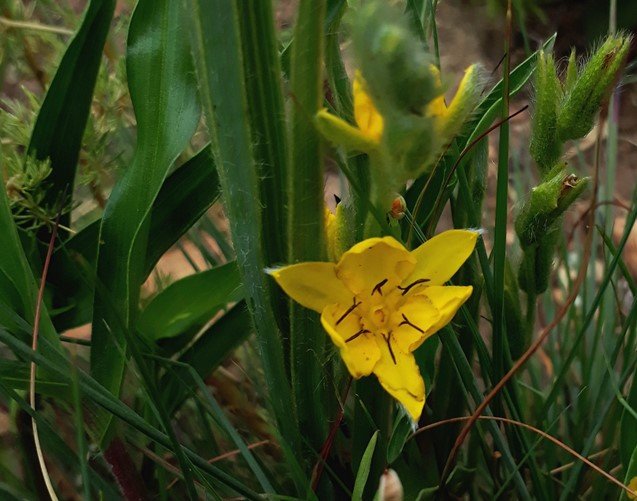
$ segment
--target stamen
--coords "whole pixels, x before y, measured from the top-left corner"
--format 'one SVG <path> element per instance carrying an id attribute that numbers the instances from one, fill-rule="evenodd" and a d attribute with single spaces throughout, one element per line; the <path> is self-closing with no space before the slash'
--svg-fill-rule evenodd
<path id="1" fill-rule="evenodd" d="M 423 329 L 419 328 L 418 326 L 414 324 L 409 321 L 405 314 L 402 314 L 402 318 L 405 320 L 399 324 L 399 326 L 406 325 L 408 325 L 423 334 L 425 333 Z"/>
<path id="2" fill-rule="evenodd" d="M 382 297 L 382 286 L 383 286 L 388 282 L 388 278 L 385 278 L 374 287 L 371 294 L 373 296 L 375 292 L 378 292 Z"/>
<path id="3" fill-rule="evenodd" d="M 366 329 L 361 329 L 356 333 L 345 340 L 346 344 L 347 343 L 356 339 L 357 338 L 361 335 L 366 333 L 370 333 L 372 332 Z"/>
<path id="4" fill-rule="evenodd" d="M 404 287 L 398 286 L 397 288 L 402 291 L 403 296 L 408 293 L 410 289 L 417 285 L 431 281 L 429 280 L 431 279 L 424 278 L 423 279 L 419 279 L 410 284 L 406 287 L 402 288 Z"/>
<path id="5" fill-rule="evenodd" d="M 391 346 L 391 337 L 392 331 L 390 331 L 386 337 L 383 333 L 382 335 L 387 344 L 390 354 L 391 357 L 394 364 L 397 365 L 397 363 L 395 355 Z"/>
<path id="6" fill-rule="evenodd" d="M 362 303 L 363 302 L 356 302 L 356 297 L 354 297 L 353 300 L 353 305 L 336 321 L 336 325 L 339 325 L 354 309 Z"/>

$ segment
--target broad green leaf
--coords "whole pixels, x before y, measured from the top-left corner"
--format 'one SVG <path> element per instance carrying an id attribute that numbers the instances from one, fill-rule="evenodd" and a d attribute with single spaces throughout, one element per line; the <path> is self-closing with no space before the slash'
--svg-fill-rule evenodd
<path id="1" fill-rule="evenodd" d="M 138 330 L 150 340 L 157 340 L 177 336 L 194 326 L 201 325 L 225 304 L 238 301 L 243 294 L 237 265 L 233 262 L 203 272 L 188 276 L 173 283 L 155 297 L 141 313 L 138 323 Z"/>
<path id="2" fill-rule="evenodd" d="M 268 390 L 268 399 L 283 437 L 293 451 L 300 456 L 300 435 L 294 419 L 296 410 L 290 406 L 292 399 L 283 356 L 282 341 L 272 310 L 268 284 L 264 272 L 264 251 L 262 247 L 261 206 L 258 174 L 252 154 L 252 140 L 248 113 L 237 5 L 219 0 L 187 0 L 191 24 L 192 44 L 201 94 L 225 203 L 238 264 L 245 290 L 247 304 L 253 318 Z M 301 493 L 303 486 L 297 486 Z"/>
<path id="3" fill-rule="evenodd" d="M 372 459 L 378 438 L 379 431 L 376 431 L 372 436 L 364 452 L 357 472 L 352 496 L 352 500 L 357 501 L 362 501 L 364 489 L 369 476 Z"/>
<path id="4" fill-rule="evenodd" d="M 218 178 L 208 145 L 171 174 L 164 182 L 153 204 L 152 208 L 143 279 L 146 279 L 160 258 L 193 225 L 219 197 Z M 56 289 L 58 301 L 54 303 L 54 308 L 61 311 L 52 317 L 58 330 L 64 330 L 88 323 L 91 319 L 93 303 L 93 281 L 85 276 L 87 270 L 95 270 L 100 219 L 83 229 L 56 252 L 49 274 L 49 282 Z"/>
<path id="5" fill-rule="evenodd" d="M 108 201 L 101 223 L 97 267 L 97 280 L 103 287 L 103 293 L 95 294 L 93 317 L 91 360 L 91 374 L 116 396 L 119 392 L 126 360 L 120 348 L 126 346 L 123 329 L 128 329 L 134 325 L 140 289 L 146 270 L 145 261 L 151 209 L 170 166 L 187 145 L 197 125 L 200 113 L 196 97 L 196 87 L 182 14 L 181 2 L 166 0 L 140 0 L 132 17 L 128 36 L 127 73 L 131 97 L 137 120 L 137 145 L 132 163 L 116 185 Z"/>
<path id="6" fill-rule="evenodd" d="M 55 204 L 61 192 L 68 188 L 70 193 L 74 182 L 77 162 L 84 132 L 90 111 L 94 87 L 102 57 L 103 48 L 110 26 L 116 0 L 91 0 L 85 14 L 81 25 L 65 52 L 47 92 L 45 99 L 39 111 L 27 152 L 39 159 L 50 158 L 52 171 L 47 180 L 50 184 L 45 201 L 50 204 Z"/>

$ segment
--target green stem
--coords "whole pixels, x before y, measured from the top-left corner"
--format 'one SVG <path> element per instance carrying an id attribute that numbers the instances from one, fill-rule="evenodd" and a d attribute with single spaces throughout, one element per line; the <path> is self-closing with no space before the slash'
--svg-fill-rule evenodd
<path id="1" fill-rule="evenodd" d="M 313 125 L 313 118 L 323 105 L 323 77 L 325 0 L 301 0 L 298 13 L 292 50 L 290 86 L 293 98 L 290 121 L 290 148 L 288 180 L 288 260 L 292 264 L 301 261 L 319 261 L 325 259 L 323 183 L 323 150 L 320 139 Z M 326 335 L 322 330 L 316 314 L 296 304 L 291 304 L 290 337 L 291 376 L 295 405 L 299 425 L 312 449 L 319 450 L 326 436 L 328 419 L 325 413 L 330 395 L 326 390 L 323 376 L 326 341 Z M 315 452 L 306 450 L 306 463 L 309 468 L 315 456 Z"/>
<path id="2" fill-rule="evenodd" d="M 525 347 L 529 345 L 530 341 L 532 338 L 535 325 L 536 314 L 537 298 L 537 294 L 531 290 L 530 292 L 526 292 L 526 296 L 527 302 L 525 316 L 525 330 L 524 334 L 525 338 Z"/>

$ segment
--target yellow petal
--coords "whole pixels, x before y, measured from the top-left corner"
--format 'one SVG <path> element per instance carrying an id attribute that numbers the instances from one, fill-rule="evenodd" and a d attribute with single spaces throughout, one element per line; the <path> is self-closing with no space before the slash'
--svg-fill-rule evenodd
<path id="1" fill-rule="evenodd" d="M 441 285 L 448 281 L 473 252 L 479 233 L 474 230 L 450 230 L 439 234 L 427 241 L 411 252 L 417 263 L 411 275 L 405 280 L 405 284 L 409 284 L 419 279 L 428 279 L 427 285 Z"/>
<path id="2" fill-rule="evenodd" d="M 349 341 L 345 342 L 354 336 L 361 330 L 360 317 L 355 314 L 349 314 L 337 325 L 338 321 L 348 309 L 348 306 L 332 305 L 325 308 L 321 316 L 322 325 L 334 343 L 340 349 L 340 354 L 351 375 L 355 378 L 370 375 L 380 356 L 380 351 L 372 333 L 362 333 Z"/>
<path id="3" fill-rule="evenodd" d="M 435 327 L 437 326 L 441 316 L 439 311 L 428 297 L 419 294 L 409 296 L 406 303 L 394 314 L 393 323 L 399 327 L 393 330 L 394 337 L 398 346 L 407 353 L 412 352 L 416 349 L 432 334 L 436 331 Z"/>
<path id="4" fill-rule="evenodd" d="M 373 103 L 372 99 L 365 90 L 365 84 L 361 74 L 357 71 L 354 78 L 353 87 L 354 113 L 355 119 L 363 135 L 378 143 L 382 136 L 384 126 L 383 119 Z"/>
<path id="5" fill-rule="evenodd" d="M 391 353 L 385 339 L 377 334 L 376 339 L 380 349 L 381 357 L 374 368 L 374 372 L 383 388 L 403 405 L 413 420 L 417 422 L 420 417 L 425 401 L 425 385 L 413 355 L 400 349 L 392 333 L 391 344 Z"/>
<path id="6" fill-rule="evenodd" d="M 439 318 L 429 327 L 428 334 L 433 334 L 450 322 L 464 302 L 470 297 L 473 290 L 473 286 L 432 286 L 423 288 L 418 294 L 424 296 L 430 300 L 433 306 L 439 313 Z"/>
<path id="7" fill-rule="evenodd" d="M 436 98 L 431 101 L 427 106 L 426 111 L 427 115 L 434 117 L 442 117 L 447 113 L 447 108 L 441 82 L 440 73 L 439 69 L 434 65 L 430 66 L 431 71 L 434 76 L 440 95 Z"/>
<path id="8" fill-rule="evenodd" d="M 360 242 L 344 253 L 336 267 L 336 276 L 342 280 L 353 293 L 358 294 L 364 292 L 371 295 L 374 289 L 378 284 L 386 279 L 386 287 L 393 288 L 400 284 L 412 271 L 415 263 L 414 259 L 404 246 L 390 236 L 381 238 L 371 238 Z"/>
<path id="9" fill-rule="evenodd" d="M 325 109 L 321 109 L 315 116 L 315 124 L 320 133 L 330 142 L 337 146 L 341 146 L 350 151 L 360 151 L 368 153 L 376 149 L 378 142 L 369 137 L 360 130 L 338 117 L 332 114 Z"/>
<path id="10" fill-rule="evenodd" d="M 457 90 L 446 111 L 440 118 L 437 124 L 438 129 L 445 142 L 449 140 L 458 133 L 469 115 L 473 112 L 479 100 L 483 85 L 483 78 L 481 69 L 479 65 L 472 65 L 465 70 L 465 74 L 459 85 Z"/>
<path id="11" fill-rule="evenodd" d="M 267 269 L 267 271 L 290 297 L 302 305 L 320 313 L 326 306 L 336 303 L 348 303 L 352 301 L 352 295 L 341 281 L 336 277 L 334 264 L 325 262 L 306 262 L 278 268 Z"/>
<path id="12" fill-rule="evenodd" d="M 630 480 L 630 481 L 628 485 L 628 488 L 632 491 L 637 493 L 637 475 Z M 632 500 L 636 500 L 637 499 L 637 495 L 632 494 L 628 493 L 627 497 Z"/>

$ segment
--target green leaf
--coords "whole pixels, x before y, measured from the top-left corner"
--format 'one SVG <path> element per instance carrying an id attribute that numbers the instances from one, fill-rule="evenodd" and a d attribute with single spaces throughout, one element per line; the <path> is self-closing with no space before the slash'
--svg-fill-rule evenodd
<path id="1" fill-rule="evenodd" d="M 100 247 L 98 253 L 97 278 L 103 287 L 103 293 L 94 296 L 91 362 L 91 374 L 115 395 L 119 393 L 126 359 L 120 347 L 126 346 L 123 330 L 134 325 L 139 296 L 139 290 L 145 275 L 145 261 L 151 208 L 170 166 L 187 145 L 199 121 L 199 109 L 196 97 L 196 89 L 187 40 L 183 35 L 184 30 L 181 3 L 167 0 L 140 0 L 132 17 L 128 36 L 127 71 L 130 92 L 137 119 L 137 145 L 132 163 L 114 188 L 105 210 L 100 231 Z"/>
<path id="2" fill-rule="evenodd" d="M 163 254 L 173 246 L 219 197 L 218 177 L 211 154 L 209 144 L 175 171 L 165 180 L 153 204 L 152 208 L 143 279 L 146 279 Z M 49 286 L 56 292 L 54 308 L 61 311 L 53 316 L 53 320 L 58 330 L 65 330 L 90 322 L 92 314 L 93 300 L 93 280 L 85 276 L 87 269 L 94 270 L 96 265 L 100 219 L 80 231 L 55 253 L 49 273 Z"/>
<path id="3" fill-rule="evenodd" d="M 246 308 L 246 302 L 242 301 L 233 307 L 221 318 L 205 331 L 178 359 L 181 364 L 190 365 L 202 379 L 206 379 L 232 352 L 245 341 L 252 332 L 250 316 Z M 189 373 L 182 366 L 178 366 L 160 379 L 160 386 L 162 390 L 162 398 L 171 413 L 175 411 L 192 391 L 192 386 L 188 383 Z"/>
<path id="4" fill-rule="evenodd" d="M 116 0 L 91 0 L 81 25 L 65 52 L 38 114 L 26 155 L 32 155 L 41 160 L 50 158 L 52 171 L 47 180 L 50 185 L 44 202 L 53 205 L 62 191 L 73 186 L 78 158 L 82 139 L 90 111 L 94 87 L 102 57 L 103 48 L 110 26 Z"/>
<path id="5" fill-rule="evenodd" d="M 292 400 L 283 357 L 282 340 L 271 307 L 271 301 L 264 271 L 264 251 L 262 247 L 261 208 L 258 174 L 252 154 L 252 139 L 249 122 L 237 8 L 236 3 L 228 3 L 221 0 L 188 0 L 194 56 L 209 131 L 213 139 L 213 148 L 239 268 L 244 285 L 247 303 L 255 325 L 268 391 L 269 401 L 281 433 L 294 453 L 300 455 L 300 435 L 294 419 L 295 410 L 289 406 Z M 304 486 L 297 485 L 298 492 L 304 492 Z"/>
<path id="6" fill-rule="evenodd" d="M 356 501 L 362 501 L 363 494 L 368 478 L 370 470 L 372 459 L 378 438 L 379 433 L 378 429 L 372 436 L 364 452 L 357 472 L 353 491 L 351 500 Z"/>
<path id="7" fill-rule="evenodd" d="M 239 274 L 236 263 L 232 262 L 203 272 L 188 276 L 171 284 L 151 301 L 141 314 L 138 323 L 138 330 L 149 339 L 156 341 L 164 338 L 175 337 L 193 327 L 202 324 L 224 305 L 228 303 L 240 300 L 243 294 Z"/>
<path id="8" fill-rule="evenodd" d="M 395 419 L 387 450 L 387 461 L 390 465 L 396 461 L 400 455 L 407 440 L 409 439 L 413 432 L 414 428 L 413 424 L 409 416 L 405 413 L 401 411 L 401 415 L 396 419 Z"/>

